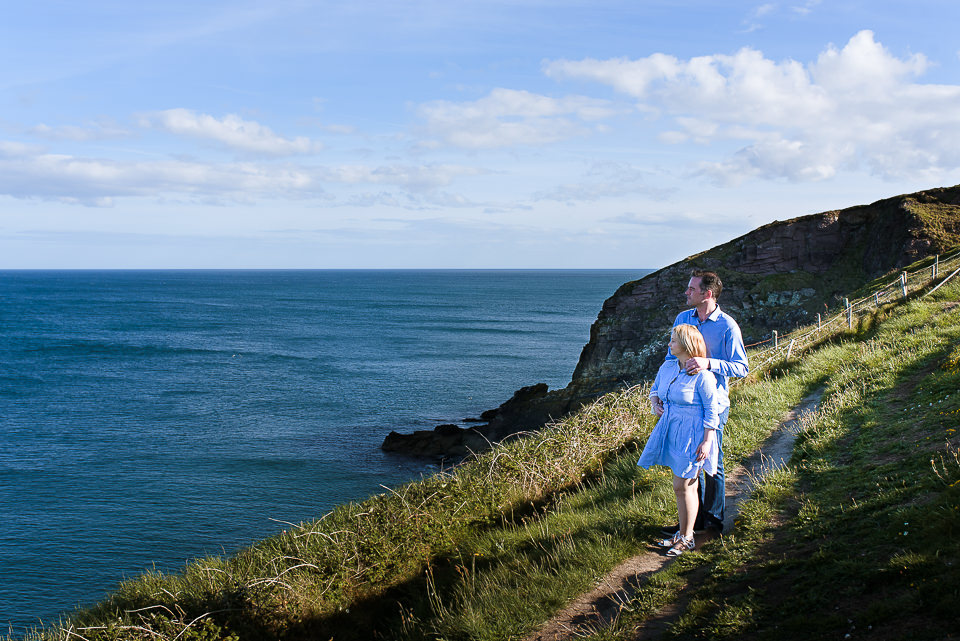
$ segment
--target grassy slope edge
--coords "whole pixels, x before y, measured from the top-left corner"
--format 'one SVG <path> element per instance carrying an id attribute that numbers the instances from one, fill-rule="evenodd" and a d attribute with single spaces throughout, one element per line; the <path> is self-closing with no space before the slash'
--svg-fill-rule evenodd
<path id="1" fill-rule="evenodd" d="M 635 469 L 636 449 L 653 426 L 642 387 L 612 395 L 536 435 L 498 447 L 461 468 L 337 510 L 251 547 L 232 558 L 200 559 L 175 576 L 148 574 L 124 583 L 106 602 L 73 615 L 59 627 L 33 633 L 34 638 L 138 639 L 276 639 L 324 638 L 487 639 L 520 638 L 616 564 L 637 551 L 674 510 L 666 473 Z M 890 578 L 907 577 L 929 588 L 910 602 L 946 621 L 942 605 L 957 597 L 956 562 L 957 433 L 937 431 L 945 415 L 955 429 L 958 414 L 935 414 L 919 407 L 929 394 L 938 411 L 952 412 L 960 403 L 957 365 L 958 312 L 935 309 L 960 296 L 956 285 L 935 294 L 934 300 L 886 310 L 892 318 L 863 324 L 860 330 L 737 388 L 727 445 L 729 466 L 753 451 L 781 415 L 813 387 L 828 386 L 824 409 L 808 424 L 794 469 L 769 481 L 745 510 L 739 532 L 678 563 L 641 592 L 628 615 L 596 638 L 630 638 L 644 618 L 685 590 L 695 592 L 686 615 L 670 629 L 677 636 L 765 635 L 770 629 L 790 638 L 805 636 L 805 624 L 790 613 L 823 610 L 821 633 L 835 632 L 847 625 L 849 611 L 867 605 L 879 627 L 889 607 L 864 602 L 864 589 L 888 586 Z M 883 604 L 909 597 L 897 581 Z M 902 519 L 919 526 L 888 540 Z M 869 541 L 863 562 L 848 558 Z M 946 602 L 929 597 L 946 589 Z M 940 456 L 935 474 L 929 460 Z M 955 448 L 943 449 L 942 436 Z M 709 580 L 695 579 L 708 570 Z"/>
<path id="2" fill-rule="evenodd" d="M 736 532 L 675 564 L 641 594 L 617 624 L 586 639 L 638 639 L 648 620 L 662 604 L 683 595 L 683 614 L 670 622 L 662 638 L 813 639 L 827 638 L 914 639 L 954 639 L 960 617 L 956 605 L 960 596 L 960 318 L 960 285 L 954 285 L 923 301 L 915 301 L 864 324 L 859 334 L 824 346 L 782 370 L 783 379 L 810 377 L 814 372 L 831 371 L 820 410 L 806 419 L 790 467 L 766 479 L 743 509 Z"/>

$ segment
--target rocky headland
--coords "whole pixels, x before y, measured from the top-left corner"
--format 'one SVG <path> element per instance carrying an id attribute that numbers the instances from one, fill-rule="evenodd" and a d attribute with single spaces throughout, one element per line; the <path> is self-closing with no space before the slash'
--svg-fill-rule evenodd
<path id="1" fill-rule="evenodd" d="M 384 450 L 419 456 L 458 458 L 562 416 L 605 393 L 650 378 L 665 354 L 668 330 L 684 303 L 682 294 L 692 268 L 716 270 L 725 285 L 719 304 L 738 320 L 747 344 L 767 338 L 773 329 L 783 332 L 815 320 L 817 314 L 868 282 L 929 255 L 941 253 L 960 244 L 960 185 L 889 198 L 875 203 L 769 223 L 735 239 L 622 285 L 603 305 L 568 386 L 551 392 L 543 383 L 522 388 L 501 406 L 481 414 L 482 423 L 465 429 L 452 424 L 410 434 L 389 433 L 382 446 Z"/>

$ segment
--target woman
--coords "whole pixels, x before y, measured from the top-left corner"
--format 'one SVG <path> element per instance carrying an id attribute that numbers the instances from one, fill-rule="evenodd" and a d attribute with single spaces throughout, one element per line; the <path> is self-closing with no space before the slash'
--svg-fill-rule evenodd
<path id="1" fill-rule="evenodd" d="M 685 365 L 690 357 L 707 357 L 704 340 L 698 329 L 692 325 L 682 324 L 672 328 L 669 350 L 676 360 L 669 359 L 660 367 L 650 393 L 651 404 L 654 412 L 662 401 L 664 411 L 648 440 L 637 464 L 645 469 L 655 465 L 669 466 L 672 470 L 680 527 L 675 537 L 660 541 L 660 545 L 668 548 L 667 555 L 676 556 L 695 548 L 693 529 L 698 510 L 698 478 L 701 468 L 708 474 L 716 474 L 718 451 L 716 443 L 716 430 L 719 425 L 719 415 L 729 404 L 725 394 L 718 387 L 713 373 L 703 369 L 692 375 L 686 374 Z"/>

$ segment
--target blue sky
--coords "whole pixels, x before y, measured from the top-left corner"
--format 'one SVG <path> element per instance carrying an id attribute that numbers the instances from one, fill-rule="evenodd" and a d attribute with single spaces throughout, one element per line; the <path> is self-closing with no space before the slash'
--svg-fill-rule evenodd
<path id="1" fill-rule="evenodd" d="M 760 3 L 699 1 L 605 1 L 318 2 L 38 1 L 5 6 L 0 37 L 0 268 L 651 268 L 665 265 L 771 222 L 960 181 L 960 2 L 808 1 Z"/>

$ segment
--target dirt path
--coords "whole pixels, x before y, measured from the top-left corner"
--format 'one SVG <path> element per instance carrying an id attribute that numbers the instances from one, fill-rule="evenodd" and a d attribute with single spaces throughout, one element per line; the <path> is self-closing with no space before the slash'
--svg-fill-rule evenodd
<path id="1" fill-rule="evenodd" d="M 580 596 L 524 641 L 562 641 L 574 639 L 607 626 L 614 621 L 623 606 L 628 603 L 648 578 L 674 560 L 654 550 L 630 558 L 601 579 L 594 590 Z M 783 416 L 778 427 L 757 451 L 743 464 L 727 474 L 725 487 L 726 499 L 725 531 L 731 531 L 739 511 L 739 504 L 750 495 L 756 480 L 772 470 L 782 466 L 790 457 L 802 415 L 817 408 L 823 391 L 818 390 L 803 399 L 798 405 Z M 678 600 L 665 608 L 646 623 L 635 639 L 651 639 L 657 637 L 669 623 L 682 614 L 686 601 L 682 593 Z M 701 545 L 711 538 L 710 533 L 696 534 L 697 546 Z"/>

